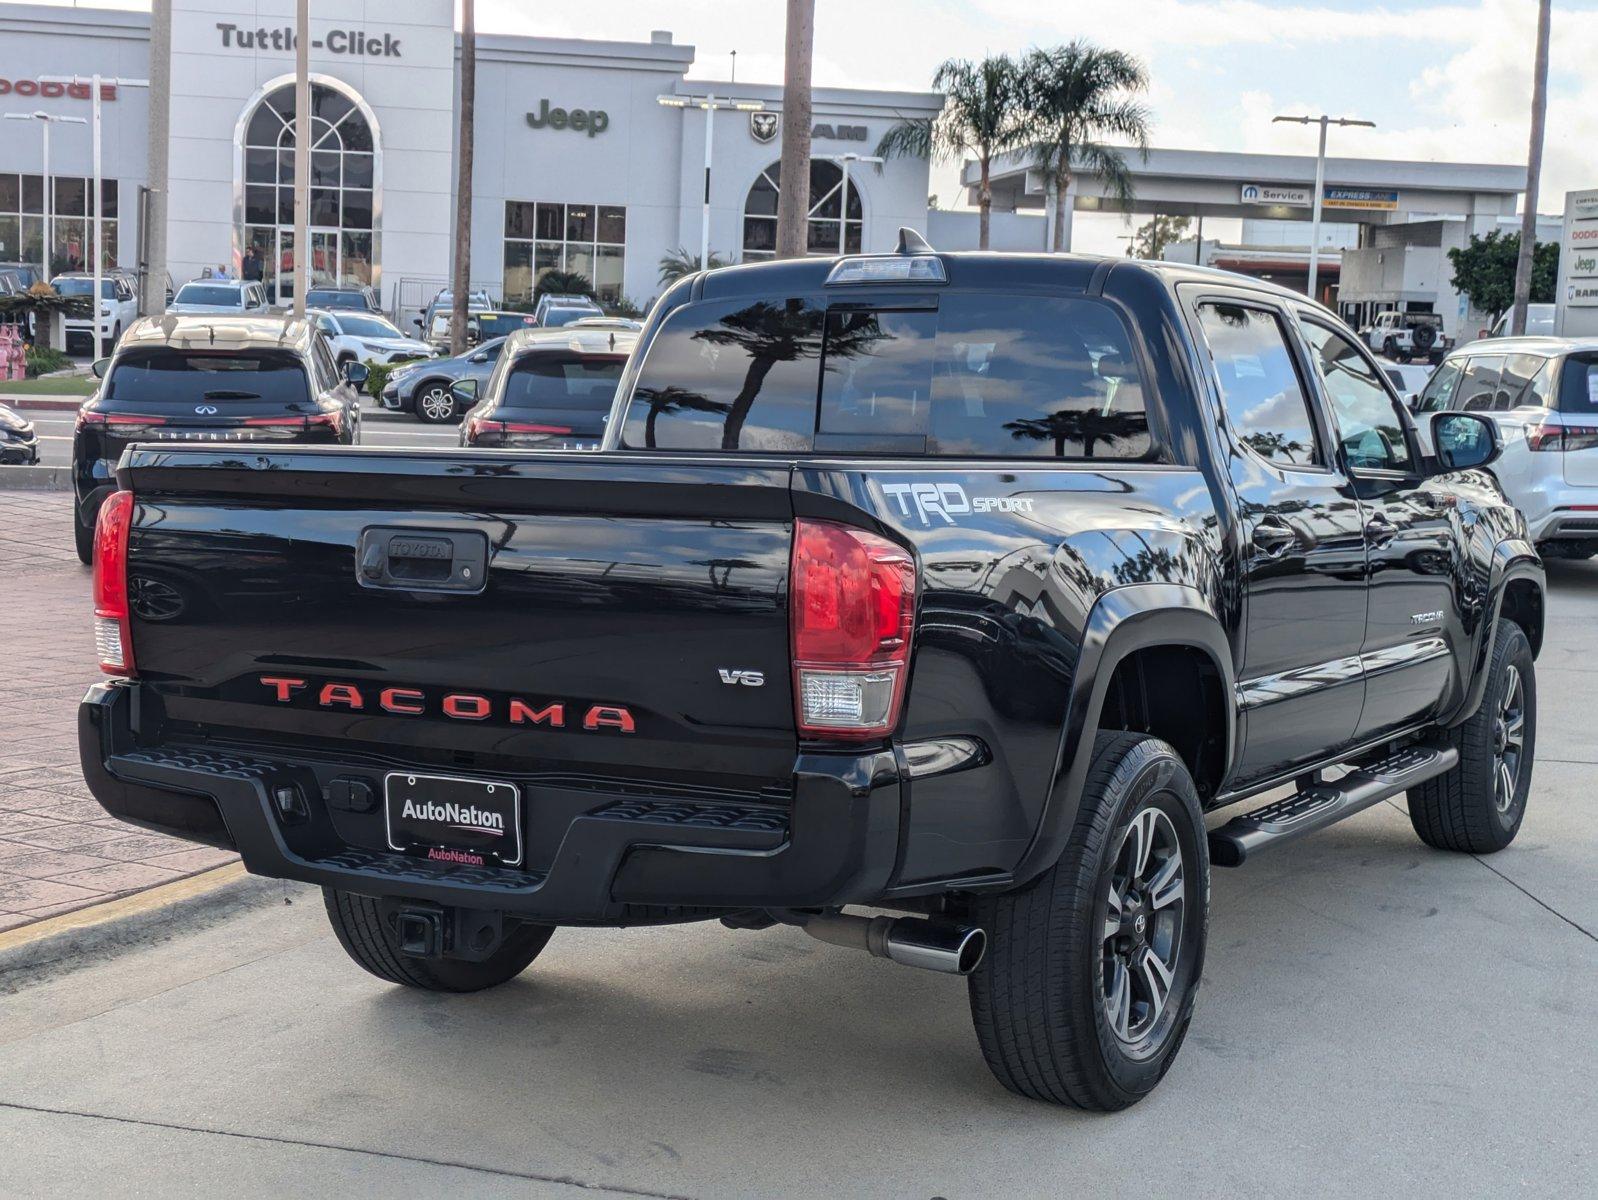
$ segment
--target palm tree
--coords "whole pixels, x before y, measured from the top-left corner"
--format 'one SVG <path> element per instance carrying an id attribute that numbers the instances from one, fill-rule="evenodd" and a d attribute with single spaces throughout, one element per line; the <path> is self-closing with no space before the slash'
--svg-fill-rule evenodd
<path id="1" fill-rule="evenodd" d="M 1074 442 L 1082 445 L 1081 458 L 1092 459 L 1098 442 L 1113 444 L 1146 434 L 1148 422 L 1142 413 L 1104 413 L 1096 409 L 1065 409 L 1037 418 L 1019 419 L 1005 423 L 1003 428 L 1010 431 L 1014 440 L 1052 441 L 1055 457 L 1065 457 L 1067 442 Z"/>
<path id="2" fill-rule="evenodd" d="M 996 55 L 977 62 L 951 59 L 944 62 L 933 77 L 933 88 L 945 95 L 945 106 L 936 118 L 900 121 L 883 134 L 875 153 L 881 158 L 908 157 L 950 159 L 974 155 L 979 167 L 979 248 L 989 248 L 992 194 L 990 181 L 992 160 L 999 154 L 1021 144 L 1026 132 L 1019 63 L 1007 55 Z"/>
<path id="3" fill-rule="evenodd" d="M 1076 40 L 1064 46 L 1031 51 L 1021 65 L 1031 155 L 1037 167 L 1044 172 L 1055 192 L 1054 252 L 1063 251 L 1067 194 L 1075 172 L 1081 170 L 1101 179 L 1119 201 L 1129 203 L 1134 189 L 1122 147 L 1101 140 L 1109 136 L 1132 144 L 1146 159 L 1150 121 L 1148 109 L 1135 97 L 1148 89 L 1148 74 L 1135 56 Z"/>
<path id="4" fill-rule="evenodd" d="M 810 177 L 814 0 L 787 0 L 785 69 L 782 105 L 782 141 L 775 254 L 777 258 L 803 257 L 807 253 L 810 200 Z"/>
<path id="5" fill-rule="evenodd" d="M 726 261 L 714 251 L 710 252 L 708 259 L 708 266 L 702 266 L 699 256 L 680 245 L 676 249 L 668 252 L 658 260 L 658 272 L 659 282 L 663 285 L 667 285 L 687 275 L 695 274 L 702 269 L 715 269 L 728 265 Z"/>
<path id="6" fill-rule="evenodd" d="M 465 351 L 467 343 L 470 271 L 470 242 L 472 207 L 472 177 L 474 166 L 475 111 L 475 33 L 474 0 L 462 0 L 461 94 L 454 258 L 452 277 L 453 302 L 450 325 L 451 354 L 458 355 Z"/>

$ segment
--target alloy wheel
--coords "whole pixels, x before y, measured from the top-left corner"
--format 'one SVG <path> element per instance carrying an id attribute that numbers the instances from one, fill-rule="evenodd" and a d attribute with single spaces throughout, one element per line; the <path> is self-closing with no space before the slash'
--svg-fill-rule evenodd
<path id="1" fill-rule="evenodd" d="M 146 621 L 157 622 L 171 620 L 181 615 L 185 607 L 185 601 L 180 591 L 172 585 L 160 579 L 142 575 L 133 575 L 129 581 L 129 604 L 132 611 Z"/>
<path id="2" fill-rule="evenodd" d="M 1152 805 L 1138 812 L 1127 827 L 1113 861 L 1109 886 L 1102 914 L 1102 1004 L 1107 1021 L 1121 1042 L 1132 1045 L 1146 1038 L 1166 1010 L 1178 972 L 1186 901 L 1186 875 L 1181 847 L 1174 824 L 1166 813 Z"/>
<path id="3" fill-rule="evenodd" d="M 435 384 L 422 393 L 419 402 L 427 419 L 434 421 L 445 421 L 452 415 L 454 404 L 453 398 L 447 389 Z"/>
<path id="4" fill-rule="evenodd" d="M 1507 814 L 1514 805 L 1523 758 L 1525 733 L 1525 687 L 1517 666 L 1507 664 L 1506 677 L 1493 727 L 1494 739 L 1494 786 L 1496 806 L 1500 814 Z"/>

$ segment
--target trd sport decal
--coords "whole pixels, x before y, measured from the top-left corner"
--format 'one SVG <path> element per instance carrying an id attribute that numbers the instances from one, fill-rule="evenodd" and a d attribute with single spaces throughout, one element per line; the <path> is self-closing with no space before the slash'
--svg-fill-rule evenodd
<path id="1" fill-rule="evenodd" d="M 917 515 L 924 526 L 933 525 L 933 515 L 950 525 L 956 524 L 955 516 L 975 513 L 1002 512 L 1031 513 L 1035 501 L 1030 498 L 987 496 L 969 497 L 961 484 L 946 482 L 912 482 L 880 485 L 884 495 L 896 501 L 901 516 Z"/>
<path id="2" fill-rule="evenodd" d="M 306 679 L 260 676 L 259 683 L 270 690 L 275 701 L 284 705 L 313 698 L 317 708 L 357 711 L 376 711 L 399 716 L 441 715 L 454 720 L 473 721 L 495 720 L 501 723 L 562 729 L 568 727 L 567 704 L 557 701 L 530 701 L 514 696 L 497 701 L 481 694 L 449 693 L 439 699 L 436 710 L 430 707 L 426 694 L 420 689 L 390 686 L 378 689 L 351 683 L 328 681 L 312 691 Z M 635 733 L 635 720 L 629 709 L 619 706 L 593 704 L 582 711 L 581 729 L 591 732 L 609 730 L 625 734 Z M 576 708 L 570 718 L 576 723 Z"/>

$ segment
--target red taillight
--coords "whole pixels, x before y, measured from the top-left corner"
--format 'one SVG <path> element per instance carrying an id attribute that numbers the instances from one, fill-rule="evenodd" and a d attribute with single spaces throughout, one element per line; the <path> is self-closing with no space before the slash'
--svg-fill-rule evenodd
<path id="1" fill-rule="evenodd" d="M 96 641 L 101 670 L 111 674 L 133 676 L 135 669 L 131 639 L 127 577 L 127 554 L 133 507 L 133 494 L 127 491 L 117 491 L 104 501 L 98 513 L 94 545 L 93 590 Z"/>
<path id="2" fill-rule="evenodd" d="M 1562 425 L 1547 423 L 1539 423 L 1527 426 L 1526 437 L 1528 446 L 1531 451 L 1576 451 L 1598 447 L 1598 426 Z"/>
<path id="3" fill-rule="evenodd" d="M 248 417 L 243 420 L 243 424 L 248 427 L 309 429 L 320 426 L 330 426 L 336 435 L 341 432 L 342 422 L 340 412 L 331 411 L 304 416 L 266 417 Z"/>
<path id="4" fill-rule="evenodd" d="M 75 428 L 80 429 L 86 426 L 100 427 L 113 426 L 149 426 L 166 424 L 168 420 L 166 416 L 130 414 L 109 414 L 80 408 L 75 423 Z"/>
<path id="5" fill-rule="evenodd" d="M 898 723 L 906 684 L 917 587 L 916 567 L 908 551 L 880 536 L 837 524 L 801 519 L 795 525 L 791 572 L 790 625 L 794 665 L 796 718 L 800 735 L 833 738 L 873 738 L 887 735 Z"/>
<path id="6" fill-rule="evenodd" d="M 471 441 L 484 434 L 504 436 L 525 435 L 570 435 L 573 431 L 571 427 L 528 422 L 508 421 L 473 416 L 467 418 L 466 431 L 467 440 Z"/>

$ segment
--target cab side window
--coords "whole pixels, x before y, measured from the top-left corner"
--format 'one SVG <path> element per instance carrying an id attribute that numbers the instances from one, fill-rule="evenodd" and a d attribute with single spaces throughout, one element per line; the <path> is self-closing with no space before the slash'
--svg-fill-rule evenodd
<path id="1" fill-rule="evenodd" d="M 1481 412 L 1494 410 L 1505 358 L 1501 355 L 1471 357 L 1451 407 L 1459 410 Z"/>
<path id="2" fill-rule="evenodd" d="M 1324 464 L 1304 388 L 1295 367 L 1280 316 L 1269 310 L 1236 303 L 1209 301 L 1198 304 L 1197 314 L 1215 366 L 1227 419 L 1239 439 L 1261 457 L 1281 465 L 1299 467 Z"/>
<path id="3" fill-rule="evenodd" d="M 334 390 L 338 385 L 338 372 L 331 356 L 321 336 L 317 335 L 313 340 L 312 355 L 318 391 L 325 392 Z"/>
<path id="4" fill-rule="evenodd" d="M 1337 427 L 1338 438 L 1351 469 L 1408 471 L 1413 462 L 1398 406 L 1352 341 L 1327 326 L 1307 321 L 1302 324 Z"/>
<path id="5" fill-rule="evenodd" d="M 1453 359 L 1440 364 L 1429 380 L 1419 399 L 1416 411 L 1429 413 L 1449 410 L 1452 406 L 1453 396 L 1463 375 L 1463 360 Z"/>

